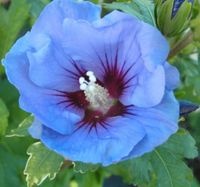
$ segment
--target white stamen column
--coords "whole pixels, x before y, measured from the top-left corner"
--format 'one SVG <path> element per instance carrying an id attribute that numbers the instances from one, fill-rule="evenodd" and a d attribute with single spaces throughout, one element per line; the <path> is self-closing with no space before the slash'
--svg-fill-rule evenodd
<path id="1" fill-rule="evenodd" d="M 104 114 L 108 111 L 113 104 L 113 100 L 110 96 L 107 90 L 103 87 L 96 83 L 96 79 L 97 80 L 93 72 L 92 71 L 91 71 L 86 72 L 87 77 L 88 75 L 89 81 L 86 81 L 84 77 L 80 77 L 79 80 L 80 86 L 80 90 L 83 90 L 85 95 L 86 99 L 90 104 L 91 109 L 100 111 Z"/>

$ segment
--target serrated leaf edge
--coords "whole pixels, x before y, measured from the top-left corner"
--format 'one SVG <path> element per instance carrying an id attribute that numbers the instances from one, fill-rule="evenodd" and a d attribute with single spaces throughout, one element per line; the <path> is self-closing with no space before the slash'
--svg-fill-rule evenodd
<path id="1" fill-rule="evenodd" d="M 17 128 L 13 129 L 9 132 L 11 134 L 8 134 L 4 137 L 9 137 L 7 138 L 14 137 L 25 137 L 25 135 L 14 134 L 14 131 L 22 127 L 23 123 L 27 120 L 27 118 L 33 117 L 34 118 L 34 115 L 32 114 L 28 116 L 21 122 L 20 122 L 19 126 Z M 34 120 L 35 119 L 33 119 L 33 120 Z M 13 134 L 12 135 L 12 133 L 13 133 Z"/>
<path id="2" fill-rule="evenodd" d="M 33 186 L 29 184 L 29 180 L 28 180 L 30 175 L 27 171 L 26 173 L 26 170 L 28 166 L 29 161 L 32 159 L 33 155 L 33 154 L 27 151 L 27 153 L 29 156 L 29 157 L 26 163 L 25 168 L 23 173 L 24 173 L 25 176 L 26 174 L 26 179 L 27 185 L 28 187 L 32 187 Z M 45 179 L 49 178 L 50 181 L 54 179 L 55 179 L 55 178 L 57 174 L 56 172 L 52 174 L 48 173 L 42 177 L 42 178 L 39 183 L 36 184 L 38 187 L 41 183 L 42 185 L 42 183 Z M 31 145 L 37 145 L 41 144 L 41 142 L 37 142 L 33 144 Z M 59 168 L 60 169 L 63 164 L 63 161 L 62 161 Z M 49 153 L 51 152 L 49 149 Z"/>

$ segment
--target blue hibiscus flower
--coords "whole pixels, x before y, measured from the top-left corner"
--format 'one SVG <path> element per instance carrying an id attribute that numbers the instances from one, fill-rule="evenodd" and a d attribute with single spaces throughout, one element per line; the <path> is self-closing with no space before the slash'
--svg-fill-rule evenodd
<path id="1" fill-rule="evenodd" d="M 177 70 L 166 62 L 169 51 L 169 47 L 165 39 L 157 29 L 141 21 L 134 17 L 118 11 L 113 12 L 100 19 L 101 8 L 89 2 L 76 2 L 69 0 L 54 0 L 43 11 L 34 25 L 31 31 L 17 41 L 3 61 L 9 81 L 20 91 L 20 107 L 26 111 L 33 113 L 36 118 L 30 130 L 31 135 L 39 139 L 49 148 L 71 160 L 92 163 L 100 163 L 107 165 L 126 159 L 139 156 L 150 151 L 167 140 L 169 136 L 177 131 L 177 124 L 179 113 L 179 105 L 173 94 L 173 90 L 179 82 L 179 76 Z"/>

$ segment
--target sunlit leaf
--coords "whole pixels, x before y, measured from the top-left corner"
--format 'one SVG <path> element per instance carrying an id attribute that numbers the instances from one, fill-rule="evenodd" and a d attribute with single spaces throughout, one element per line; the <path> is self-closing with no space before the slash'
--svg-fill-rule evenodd
<path id="1" fill-rule="evenodd" d="M 85 173 L 89 171 L 93 171 L 97 170 L 100 166 L 101 165 L 95 164 L 90 164 L 79 162 L 73 162 L 74 167 L 74 171 L 76 172 Z"/>
<path id="2" fill-rule="evenodd" d="M 27 152 L 29 156 L 24 172 L 26 176 L 26 180 L 28 185 L 28 187 L 31 187 L 35 185 L 39 185 L 47 178 L 49 178 L 51 180 L 53 180 L 60 169 L 63 162 L 64 158 L 58 155 L 54 152 L 46 148 L 42 143 L 38 142 L 33 144 L 28 148 Z"/>
<path id="3" fill-rule="evenodd" d="M 14 129 L 12 129 L 10 133 L 5 136 L 10 137 L 16 136 L 21 137 L 27 136 L 29 135 L 28 130 L 28 129 L 31 125 L 34 119 L 33 115 L 31 115 L 29 116 L 22 121 L 19 125 L 18 128 Z"/>
<path id="4" fill-rule="evenodd" d="M 117 9 L 127 13 L 129 14 L 137 17 L 145 22 L 146 22 L 154 26 L 156 26 L 155 18 L 154 13 L 154 5 L 153 1 L 149 0 L 133 0 L 130 2 L 114 2 L 110 4 L 106 3 L 104 4 L 105 8 L 113 10 Z"/>

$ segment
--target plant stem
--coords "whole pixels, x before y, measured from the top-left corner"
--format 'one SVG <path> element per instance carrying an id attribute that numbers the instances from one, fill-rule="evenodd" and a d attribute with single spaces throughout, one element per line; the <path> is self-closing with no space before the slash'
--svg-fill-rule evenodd
<path id="1" fill-rule="evenodd" d="M 63 170 L 71 166 L 72 166 L 72 162 L 68 160 L 65 160 L 62 165 L 60 170 Z"/>
<path id="2" fill-rule="evenodd" d="M 189 45 L 193 40 L 193 35 L 192 31 L 190 31 L 181 39 L 183 40 L 178 41 L 175 45 L 171 50 L 168 56 L 168 60 L 176 55 L 183 49 Z"/>

